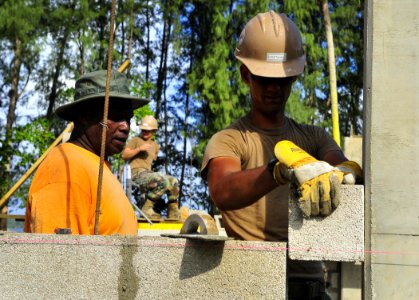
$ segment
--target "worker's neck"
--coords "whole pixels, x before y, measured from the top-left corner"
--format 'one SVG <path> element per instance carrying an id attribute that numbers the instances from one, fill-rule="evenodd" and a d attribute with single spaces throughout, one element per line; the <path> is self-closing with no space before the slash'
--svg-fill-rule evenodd
<path id="1" fill-rule="evenodd" d="M 85 137 L 87 136 L 83 136 L 77 139 L 71 140 L 69 142 L 87 150 L 97 155 L 98 156 L 100 156 L 101 152 L 100 145 L 97 145 L 97 147 L 90 142 L 88 138 Z M 105 160 L 107 159 L 107 155 L 105 152 Z"/>
<path id="2" fill-rule="evenodd" d="M 285 121 L 285 117 L 283 113 L 271 114 L 263 114 L 251 112 L 250 117 L 253 123 L 259 127 L 265 129 L 272 129 L 280 127 L 284 125 Z"/>
<path id="3" fill-rule="evenodd" d="M 152 139 L 152 136 L 148 136 L 140 135 L 140 136 L 144 141 L 148 141 Z"/>

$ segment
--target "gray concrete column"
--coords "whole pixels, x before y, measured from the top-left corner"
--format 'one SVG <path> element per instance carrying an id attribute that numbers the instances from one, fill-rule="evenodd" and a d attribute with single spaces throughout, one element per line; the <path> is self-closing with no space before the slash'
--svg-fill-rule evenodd
<path id="1" fill-rule="evenodd" d="M 366 5 L 364 92 L 364 142 L 365 202 L 366 253 L 365 260 L 364 299 L 419 299 L 419 212 L 419 162 L 417 156 L 419 152 L 419 17 L 419 0 L 367 0 Z"/>

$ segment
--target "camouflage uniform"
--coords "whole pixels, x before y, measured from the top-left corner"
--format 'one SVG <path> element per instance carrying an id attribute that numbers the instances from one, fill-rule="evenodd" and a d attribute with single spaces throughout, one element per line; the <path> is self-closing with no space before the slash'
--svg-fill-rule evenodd
<path id="1" fill-rule="evenodd" d="M 146 140 L 139 136 L 128 141 L 126 147 L 132 149 L 140 148 L 143 144 L 148 144 L 150 148 L 146 151 L 139 151 L 130 161 L 132 182 L 138 187 L 140 191 L 145 197 L 145 201 L 142 207 L 142 212 L 150 218 L 160 218 L 160 214 L 155 211 L 154 207 L 165 193 L 168 198 L 168 212 L 167 214 L 169 219 L 180 219 L 180 212 L 178 208 L 178 200 L 179 194 L 178 181 L 175 177 L 159 172 L 154 172 L 151 170 L 152 164 L 156 159 L 159 151 L 159 145 L 155 142 L 151 140 Z"/>
<path id="2" fill-rule="evenodd" d="M 161 173 L 162 172 L 155 172 L 147 170 L 140 170 L 135 176 L 133 173 L 133 181 L 139 188 L 142 193 L 145 193 L 145 198 L 155 202 L 161 198 L 165 194 L 167 194 L 168 200 L 169 203 L 173 202 L 177 202 L 179 194 L 178 181 L 175 177 Z"/>

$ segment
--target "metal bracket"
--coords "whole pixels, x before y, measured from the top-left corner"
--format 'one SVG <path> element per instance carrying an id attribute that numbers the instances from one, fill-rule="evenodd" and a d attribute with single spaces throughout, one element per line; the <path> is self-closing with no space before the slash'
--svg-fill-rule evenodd
<path id="1" fill-rule="evenodd" d="M 220 236 L 219 232 L 214 219 L 209 215 L 205 213 L 193 213 L 186 219 L 180 231 L 180 234 L 163 234 L 160 236 L 175 238 L 185 238 L 206 241 L 224 241 L 233 238 L 229 238 L 225 236 Z"/>

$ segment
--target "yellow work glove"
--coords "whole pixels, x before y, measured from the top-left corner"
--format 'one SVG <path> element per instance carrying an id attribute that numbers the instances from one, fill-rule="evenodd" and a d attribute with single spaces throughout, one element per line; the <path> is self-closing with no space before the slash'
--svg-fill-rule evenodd
<path id="1" fill-rule="evenodd" d="M 356 162 L 348 160 L 337 165 L 336 168 L 344 173 L 343 182 L 341 183 L 346 184 L 350 184 L 361 183 L 363 178 L 362 174 L 362 170 L 361 168 Z"/>
<path id="2" fill-rule="evenodd" d="M 285 140 L 277 143 L 274 150 L 276 157 L 281 164 L 292 170 L 292 174 L 291 187 L 295 189 L 299 207 L 302 211 L 305 217 L 316 216 L 320 215 L 325 216 L 330 215 L 335 208 L 339 205 L 340 197 L 340 185 L 343 179 L 344 173 L 340 171 L 326 162 L 317 160 L 292 142 Z"/>
<path id="3" fill-rule="evenodd" d="M 279 185 L 283 185 L 290 182 L 290 181 L 292 177 L 292 170 L 288 169 L 283 163 L 279 162 L 277 158 L 273 158 L 270 162 L 269 161 L 268 168 L 274 179 L 277 183 Z"/>

